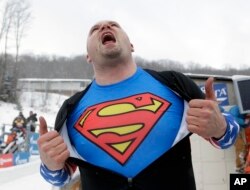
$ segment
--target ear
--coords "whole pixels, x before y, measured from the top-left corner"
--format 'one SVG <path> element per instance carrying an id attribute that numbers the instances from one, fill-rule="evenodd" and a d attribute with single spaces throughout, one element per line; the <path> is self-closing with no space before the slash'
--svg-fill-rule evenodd
<path id="1" fill-rule="evenodd" d="M 134 52 L 134 47 L 132 43 L 131 44 L 131 52 Z"/>
<path id="2" fill-rule="evenodd" d="M 88 63 L 91 63 L 92 61 L 89 55 L 87 53 L 86 58 Z"/>

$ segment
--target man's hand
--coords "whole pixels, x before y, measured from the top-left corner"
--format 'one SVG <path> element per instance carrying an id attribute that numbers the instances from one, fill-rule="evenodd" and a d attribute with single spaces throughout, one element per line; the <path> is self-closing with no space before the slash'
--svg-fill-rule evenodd
<path id="1" fill-rule="evenodd" d="M 205 83 L 205 100 L 201 99 L 194 99 L 189 102 L 189 108 L 187 112 L 187 119 L 186 119 L 188 126 L 189 131 L 193 133 L 195 133 L 202 137 L 207 139 L 212 137 L 219 138 L 223 136 L 226 130 L 227 123 L 226 122 L 224 117 L 221 113 L 217 102 L 216 99 L 213 88 L 213 77 L 209 77 Z"/>
<path id="2" fill-rule="evenodd" d="M 40 136 L 38 140 L 38 144 L 40 155 L 42 161 L 46 166 L 49 169 L 53 171 L 58 170 L 63 168 L 65 164 L 65 162 L 69 156 L 69 152 L 67 148 L 67 146 L 64 142 L 62 137 L 61 137 L 57 131 L 52 131 L 48 132 L 47 125 L 45 119 L 42 117 L 39 118 L 40 126 L 40 132 L 39 130 Z"/>

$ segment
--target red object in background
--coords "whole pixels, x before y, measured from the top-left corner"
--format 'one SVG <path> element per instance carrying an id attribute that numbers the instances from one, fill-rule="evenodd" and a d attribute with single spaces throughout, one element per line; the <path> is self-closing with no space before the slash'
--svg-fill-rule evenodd
<path id="1" fill-rule="evenodd" d="M 245 128 L 245 134 L 246 144 L 249 149 L 250 145 L 250 114 L 247 114 L 245 118 L 245 122 L 247 126 Z"/>
<path id="2" fill-rule="evenodd" d="M 245 173 L 246 174 L 250 174 L 250 152 L 248 148 L 248 153 L 246 159 L 246 164 L 244 169 Z"/>
<path id="3" fill-rule="evenodd" d="M 0 168 L 3 168 L 13 166 L 13 154 L 2 154 L 4 155 L 0 155 Z"/>
<path id="4" fill-rule="evenodd" d="M 245 128 L 245 131 L 246 143 L 248 146 L 249 148 L 250 144 L 250 126 L 249 126 Z"/>
<path id="5" fill-rule="evenodd" d="M 250 174 L 250 123 L 245 129 L 245 135 L 246 143 L 247 151 L 246 160 L 245 169 L 244 169 L 246 174 Z M 245 120 L 247 120 L 247 123 L 249 123 L 249 117 Z"/>

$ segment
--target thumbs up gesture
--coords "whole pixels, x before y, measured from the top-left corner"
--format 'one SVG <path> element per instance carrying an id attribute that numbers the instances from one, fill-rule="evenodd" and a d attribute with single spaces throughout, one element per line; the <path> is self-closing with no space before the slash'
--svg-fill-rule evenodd
<path id="1" fill-rule="evenodd" d="M 187 118 L 186 120 L 188 125 L 188 129 L 189 131 L 197 134 L 202 137 L 207 139 L 212 137 L 219 138 L 223 136 L 226 130 L 226 128 L 227 124 L 223 115 L 221 114 L 220 109 L 216 100 L 215 94 L 214 92 L 213 85 L 214 79 L 210 76 L 205 83 L 205 99 L 194 99 L 189 102 L 189 108 L 187 112 Z"/>
<path id="2" fill-rule="evenodd" d="M 62 137 L 61 137 L 57 131 L 49 131 L 48 133 L 47 125 L 45 119 L 42 117 L 39 118 L 40 126 L 39 130 L 40 136 L 37 142 L 38 142 L 38 146 L 40 154 L 40 157 L 42 161 L 46 166 L 49 169 L 53 171 L 62 169 L 64 167 L 66 159 L 69 157 L 69 152 L 67 148 L 67 146 L 64 142 Z"/>

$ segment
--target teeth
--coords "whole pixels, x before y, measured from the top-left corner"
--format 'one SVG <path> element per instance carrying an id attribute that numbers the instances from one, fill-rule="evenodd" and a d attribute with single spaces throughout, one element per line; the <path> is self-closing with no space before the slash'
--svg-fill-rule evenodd
<path id="1" fill-rule="evenodd" d="M 103 37 L 109 36 L 113 36 L 112 35 L 111 33 L 106 33 L 106 35 L 105 33 Z"/>

